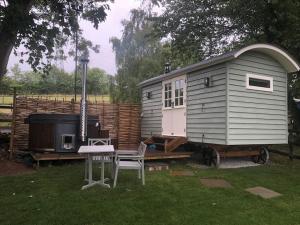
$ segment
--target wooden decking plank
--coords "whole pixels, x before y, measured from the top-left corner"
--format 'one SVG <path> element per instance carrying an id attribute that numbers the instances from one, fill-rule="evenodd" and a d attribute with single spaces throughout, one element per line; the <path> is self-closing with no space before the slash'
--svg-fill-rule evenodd
<path id="1" fill-rule="evenodd" d="M 32 156 L 34 160 L 38 161 L 63 160 L 64 160 L 85 159 L 86 157 L 82 155 L 75 153 L 67 153 L 69 154 L 63 153 L 61 154 L 57 153 L 33 153 L 32 151 L 31 156 Z M 145 160 L 164 159 L 187 158 L 191 157 L 192 153 L 193 152 L 162 152 L 164 151 L 151 150 L 151 152 L 147 151 L 145 155 Z"/>
<path id="2" fill-rule="evenodd" d="M 153 151 L 153 150 L 150 152 L 146 152 L 145 156 L 145 160 L 158 159 L 163 159 L 180 158 L 189 158 L 194 153 L 190 152 L 171 152 Z"/>
<path id="3" fill-rule="evenodd" d="M 188 158 L 191 156 L 189 155 L 171 155 L 167 156 L 145 156 L 145 160 L 154 160 L 169 159 L 177 159 L 184 158 Z"/>
<path id="4" fill-rule="evenodd" d="M 35 153 L 30 154 L 32 155 L 33 159 L 41 161 L 54 160 L 63 160 L 80 159 L 85 159 L 86 157 L 82 155 L 80 155 L 76 153 L 71 153 L 67 155 L 65 154 L 59 154 L 55 153 L 51 154 Z"/>
<path id="5" fill-rule="evenodd" d="M 186 143 L 187 142 L 187 138 L 183 137 L 177 137 L 175 138 L 169 142 L 167 142 L 165 148 L 167 152 L 169 152 L 173 151 L 179 147 L 181 145 Z"/>

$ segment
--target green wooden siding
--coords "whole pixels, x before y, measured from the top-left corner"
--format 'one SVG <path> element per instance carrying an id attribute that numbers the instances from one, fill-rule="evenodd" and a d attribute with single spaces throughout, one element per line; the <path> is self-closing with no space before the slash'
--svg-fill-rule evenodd
<path id="1" fill-rule="evenodd" d="M 187 136 L 191 142 L 200 142 L 220 144 L 226 144 L 226 134 L 225 136 L 226 128 L 226 64 L 223 64 L 211 67 L 188 74 L 187 79 Z M 210 77 L 212 86 L 210 87 L 204 87 L 204 77 Z"/>
<path id="2" fill-rule="evenodd" d="M 142 111 L 143 113 L 141 125 L 141 136 L 145 138 L 151 137 L 153 135 L 161 135 L 161 131 L 162 127 L 161 123 L 162 121 L 162 89 L 161 82 L 143 88 L 142 91 Z M 147 100 L 146 94 L 147 92 L 151 92 L 151 98 Z"/>
<path id="3" fill-rule="evenodd" d="M 287 99 L 287 74 L 285 69 L 275 60 L 269 56 L 254 51 L 250 51 L 240 55 L 237 59 L 203 69 L 187 74 L 187 98 L 186 100 L 187 110 L 186 114 L 187 122 L 186 128 L 189 141 L 198 142 L 232 145 L 255 144 L 282 144 L 288 142 Z M 162 91 L 161 82 L 159 82 L 142 88 L 143 99 L 142 102 L 143 113 L 142 122 L 142 137 L 149 137 L 153 135 L 160 135 L 162 126 Z M 248 73 L 263 76 L 273 77 L 273 92 L 246 89 L 246 74 Z M 211 87 L 204 87 L 204 77 L 210 77 L 211 81 Z M 147 100 L 146 96 L 147 91 L 152 93 L 152 98 Z"/>
<path id="4" fill-rule="evenodd" d="M 228 114 L 227 145 L 246 144 L 278 144 L 287 143 L 288 139 L 287 123 L 287 76 L 286 72 L 280 64 L 270 57 L 261 53 L 251 52 L 247 52 L 239 57 L 239 58 L 227 63 L 228 75 Z M 246 74 L 248 73 L 271 77 L 273 77 L 273 92 L 253 90 L 246 89 Z"/>

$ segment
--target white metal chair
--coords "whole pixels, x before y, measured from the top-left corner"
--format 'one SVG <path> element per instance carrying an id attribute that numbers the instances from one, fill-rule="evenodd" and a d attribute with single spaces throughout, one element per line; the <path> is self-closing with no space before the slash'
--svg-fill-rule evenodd
<path id="1" fill-rule="evenodd" d="M 145 185 L 144 161 L 144 157 L 147 146 L 147 145 L 142 142 L 141 142 L 137 151 L 123 151 L 121 150 L 116 152 L 115 159 L 115 172 L 114 183 L 113 187 L 115 187 L 117 182 L 118 172 L 123 169 L 126 170 L 138 170 L 138 179 L 142 178 L 142 184 Z"/>
<path id="2" fill-rule="evenodd" d="M 89 138 L 88 141 L 88 145 L 111 145 L 111 139 L 109 138 Z M 111 163 L 112 167 L 111 169 L 112 177 L 113 179 L 113 156 L 93 156 L 92 158 L 93 162 L 101 162 L 103 157 L 104 162 L 107 163 Z M 89 179 L 88 178 L 88 160 L 85 160 L 85 180 Z"/>

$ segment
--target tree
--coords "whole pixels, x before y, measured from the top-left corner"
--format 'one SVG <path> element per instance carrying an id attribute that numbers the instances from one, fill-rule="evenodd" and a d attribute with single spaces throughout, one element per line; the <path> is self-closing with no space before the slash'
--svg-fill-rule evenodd
<path id="1" fill-rule="evenodd" d="M 183 53 L 196 61 L 219 54 L 234 48 L 251 43 L 260 42 L 265 42 L 278 45 L 286 49 L 297 58 L 300 59 L 300 2 L 293 0 L 280 1 L 276 0 L 191 0 L 187 5 L 185 1 L 177 0 L 160 0 L 165 9 L 161 16 L 154 18 L 157 35 L 161 37 L 170 37 L 172 44 L 172 49 Z"/>
<path id="2" fill-rule="evenodd" d="M 152 22 L 147 19 L 150 15 L 149 12 L 139 9 L 135 10 L 132 10 L 130 20 L 124 20 L 122 24 L 124 28 L 121 39 L 115 38 L 111 38 L 111 42 L 116 55 L 116 62 L 118 70 L 115 79 L 111 81 L 111 85 L 110 89 L 113 90 L 112 97 L 115 101 L 128 102 L 139 102 L 140 96 L 138 85 L 139 82 L 157 75 L 164 72 L 164 64 L 169 60 L 170 56 L 169 45 L 161 42 L 159 38 L 154 38 L 150 36 L 151 32 L 153 31 L 152 26 Z"/>
<path id="3" fill-rule="evenodd" d="M 83 10 L 81 17 L 86 20 L 91 21 L 97 30 L 99 23 L 104 21 L 106 17 L 106 10 L 110 10 L 107 2 L 113 2 L 113 0 L 96 0 L 92 1 L 88 0 L 4 0 L 0 2 L 0 76 L 3 76 L 6 72 L 7 63 L 12 50 L 22 45 L 26 48 L 26 51 L 20 53 L 22 57 L 27 56 L 26 62 L 29 63 L 34 70 L 49 69 L 49 61 L 53 58 L 54 48 L 55 44 L 60 45 L 62 40 L 60 36 L 69 37 L 78 29 L 78 23 L 76 19 L 76 12 L 73 7 L 78 4 L 83 4 Z"/>
<path id="4" fill-rule="evenodd" d="M 54 66 L 51 67 L 47 74 L 44 74 L 40 72 L 21 72 L 17 64 L 11 69 L 10 76 L 4 76 L 1 83 L 1 92 L 6 92 L 13 86 L 18 86 L 18 93 L 23 94 L 73 94 L 74 88 L 73 90 L 74 74 L 72 73 L 68 73 L 63 70 L 58 68 Z M 87 93 L 97 95 L 105 95 L 109 94 L 109 76 L 105 71 L 98 68 L 89 68 L 87 76 Z M 81 87 L 81 82 L 78 78 L 78 87 Z"/>
<path id="5" fill-rule="evenodd" d="M 88 70 L 87 77 L 87 92 L 88 94 L 99 95 L 107 95 L 109 92 L 109 76 L 105 71 L 98 68 L 92 68 Z"/>
<path id="6" fill-rule="evenodd" d="M 12 93 L 12 88 L 11 88 L 13 84 L 13 80 L 10 77 L 6 76 L 4 77 L 0 77 L 0 88 L 1 86 L 0 94 L 6 94 L 8 95 Z"/>

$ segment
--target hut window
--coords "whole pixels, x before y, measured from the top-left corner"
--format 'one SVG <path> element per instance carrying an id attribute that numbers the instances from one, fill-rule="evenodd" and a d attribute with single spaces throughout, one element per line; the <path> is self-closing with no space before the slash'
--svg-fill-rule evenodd
<path id="1" fill-rule="evenodd" d="M 180 80 L 176 80 L 175 83 L 175 106 L 182 106 L 183 104 L 183 96 L 184 80 L 182 79 Z"/>
<path id="2" fill-rule="evenodd" d="M 268 91 L 272 92 L 273 90 L 273 79 L 272 77 L 256 75 L 252 74 L 247 74 L 246 79 L 246 88 L 249 89 L 255 90 Z"/>
<path id="3" fill-rule="evenodd" d="M 164 107 L 167 108 L 172 106 L 172 83 L 166 83 L 164 86 Z"/>

